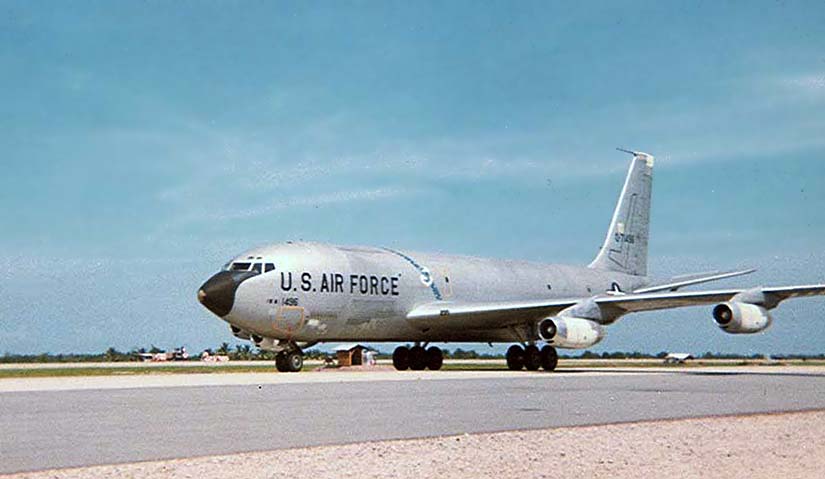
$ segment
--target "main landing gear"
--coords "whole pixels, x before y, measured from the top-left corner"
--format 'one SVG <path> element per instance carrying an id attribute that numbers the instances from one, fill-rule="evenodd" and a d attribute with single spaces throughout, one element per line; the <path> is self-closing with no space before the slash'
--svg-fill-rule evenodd
<path id="1" fill-rule="evenodd" d="M 531 344 L 524 348 L 519 345 L 513 345 L 507 350 L 506 359 L 508 369 L 513 370 L 521 370 L 523 367 L 529 371 L 535 371 L 541 368 L 547 371 L 552 371 L 556 368 L 558 361 L 557 353 L 555 348 L 551 346 L 545 346 L 540 349 L 536 346 Z"/>
<path id="2" fill-rule="evenodd" d="M 409 369 L 416 371 L 427 369 L 434 370 L 440 370 L 443 364 L 443 354 L 440 348 L 434 347 L 425 348 L 419 345 L 416 345 L 411 348 L 405 346 L 401 346 L 395 349 L 392 357 L 394 366 L 397 370 L 402 371 Z"/>
<path id="3" fill-rule="evenodd" d="M 282 351 L 276 355 L 276 369 L 280 372 L 297 372 L 301 371 L 303 364 L 303 355 L 301 349 L 292 349 L 288 350 Z"/>

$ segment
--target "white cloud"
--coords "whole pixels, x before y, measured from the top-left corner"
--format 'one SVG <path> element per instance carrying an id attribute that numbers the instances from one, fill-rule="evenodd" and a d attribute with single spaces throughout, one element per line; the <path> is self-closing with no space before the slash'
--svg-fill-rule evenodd
<path id="1" fill-rule="evenodd" d="M 825 94 L 825 72 L 821 72 L 815 73 L 794 75 L 783 77 L 781 77 L 780 82 L 786 86 L 798 89 L 804 92 L 821 94 Z"/>
<path id="2" fill-rule="evenodd" d="M 412 191 L 401 188 L 377 188 L 360 190 L 344 191 L 307 196 L 302 196 L 279 199 L 262 206 L 235 211 L 228 211 L 202 216 L 198 220 L 227 220 L 262 216 L 276 211 L 294 207 L 318 206 L 353 202 L 358 201 L 373 201 L 412 193 Z"/>
<path id="3" fill-rule="evenodd" d="M 146 237 L 151 241 L 162 235 L 167 235 L 169 230 L 188 224 L 211 221 L 224 221 L 260 217 L 290 208 L 314 207 L 362 201 L 367 202 L 383 199 L 416 194 L 422 190 L 394 187 L 380 187 L 382 188 L 352 190 L 301 196 L 294 196 L 281 198 L 260 206 L 232 210 L 228 209 L 216 212 L 211 212 L 203 210 L 195 211 L 163 225 L 153 234 Z"/>
<path id="4" fill-rule="evenodd" d="M 800 92 L 825 93 L 825 74 L 804 73 L 770 78 L 721 79 L 713 92 L 730 91 L 717 102 L 696 102 L 690 97 L 676 97 L 642 103 L 605 105 L 564 115 L 549 115 L 546 122 L 519 129 L 459 135 L 450 132 L 421 139 L 400 137 L 398 133 L 382 135 L 380 127 L 350 112 L 323 112 L 290 125 L 227 126 L 179 115 L 168 115 L 175 127 L 169 130 L 169 153 L 181 171 L 179 184 L 167 185 L 155 194 L 155 199 L 168 206 L 171 225 L 214 219 L 223 220 L 255 217 L 293 206 L 321 205 L 410 194 L 441 179 L 458 182 L 495 181 L 518 183 L 620 174 L 626 167 L 626 157 L 612 149 L 615 145 L 638 148 L 656 155 L 663 165 L 694 164 L 782 154 L 825 146 L 825 119 L 811 110 L 810 101 L 801 101 Z M 382 188 L 335 191 L 341 185 L 382 184 Z M 276 100 L 277 105 L 292 97 L 282 92 Z M 273 194 L 288 196 L 271 202 Z M 375 134 L 363 134 L 374 127 Z"/>

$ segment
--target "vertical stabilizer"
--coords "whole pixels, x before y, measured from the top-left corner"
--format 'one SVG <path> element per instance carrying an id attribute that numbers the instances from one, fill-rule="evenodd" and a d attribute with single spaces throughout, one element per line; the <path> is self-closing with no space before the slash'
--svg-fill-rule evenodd
<path id="1" fill-rule="evenodd" d="M 633 159 L 604 243 L 598 255 L 589 266 L 593 268 L 619 272 L 640 276 L 647 276 L 647 265 L 651 196 L 654 157 L 645 153 L 620 150 L 633 154 Z"/>

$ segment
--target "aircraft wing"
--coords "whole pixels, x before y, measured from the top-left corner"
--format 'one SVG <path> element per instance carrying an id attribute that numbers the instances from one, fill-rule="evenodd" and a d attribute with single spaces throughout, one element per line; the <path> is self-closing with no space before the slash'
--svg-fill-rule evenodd
<path id="1" fill-rule="evenodd" d="M 457 327 L 469 329 L 495 329 L 532 321 L 537 321 L 546 317 L 553 316 L 565 309 L 578 303 L 582 298 L 572 299 L 541 301 L 468 302 L 438 301 L 420 305 L 407 314 L 407 319 L 422 327 L 443 326 L 444 321 L 450 321 Z"/>
<path id="2" fill-rule="evenodd" d="M 610 312 L 612 316 L 616 317 L 629 313 L 720 303 L 731 299 L 738 294 L 758 290 L 777 304 L 786 299 L 801 297 L 825 295 L 825 284 L 816 285 L 746 289 L 732 289 L 709 291 L 702 291 L 607 295 L 590 298 L 581 298 L 541 301 L 480 302 L 476 303 L 440 301 L 424 304 L 413 309 L 406 317 L 411 321 L 422 326 L 444 326 L 444 321 L 451 321 L 451 326 L 469 329 L 493 329 L 531 322 L 556 315 L 565 309 L 584 301 L 592 300 L 601 308 Z"/>
<path id="3" fill-rule="evenodd" d="M 725 289 L 727 290 L 678 292 L 620 295 L 596 298 L 595 302 L 601 306 L 613 306 L 627 313 L 712 304 L 727 301 L 739 294 L 750 290 L 738 289 Z M 768 297 L 772 297 L 777 303 L 790 298 L 825 295 L 825 285 L 809 285 L 803 286 L 756 288 Z"/>

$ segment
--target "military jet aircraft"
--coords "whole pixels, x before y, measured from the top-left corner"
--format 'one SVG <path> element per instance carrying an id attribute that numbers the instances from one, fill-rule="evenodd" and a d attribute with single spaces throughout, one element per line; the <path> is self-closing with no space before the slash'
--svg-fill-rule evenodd
<path id="1" fill-rule="evenodd" d="M 414 347 L 399 346 L 392 355 L 396 370 L 441 369 L 443 352 L 430 342 L 458 342 L 515 343 L 506 351 L 507 366 L 513 370 L 555 370 L 557 363 L 557 348 L 589 348 L 605 338 L 605 327 L 628 313 L 710 304 L 714 321 L 726 334 L 760 333 L 771 325 L 771 311 L 788 298 L 825 294 L 825 284 L 800 286 L 679 292 L 684 287 L 747 274 L 754 270 L 692 275 L 654 283 L 647 275 L 650 206 L 654 157 L 645 153 L 622 150 L 634 156 L 604 242 L 595 260 L 583 267 L 402 251 L 390 248 L 341 246 L 304 242 L 289 242 L 253 249 L 233 259 L 202 285 L 196 296 L 205 307 L 228 323 L 235 337 L 252 340 L 258 347 L 276 352 L 278 371 L 298 372 L 303 366 L 302 349 L 325 341 L 412 342 Z"/>

